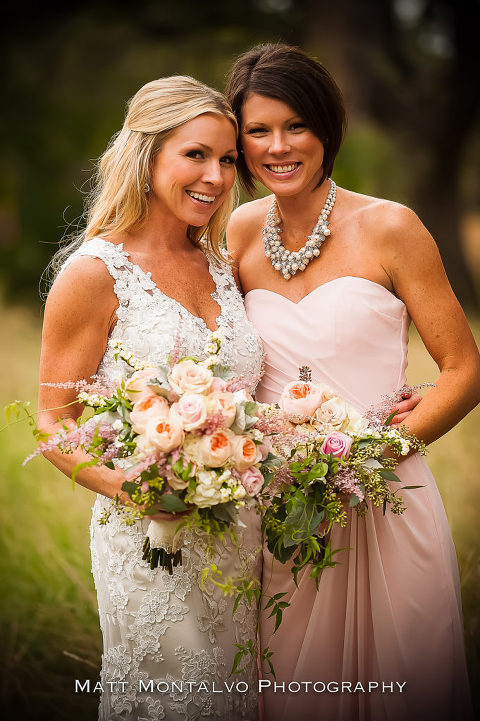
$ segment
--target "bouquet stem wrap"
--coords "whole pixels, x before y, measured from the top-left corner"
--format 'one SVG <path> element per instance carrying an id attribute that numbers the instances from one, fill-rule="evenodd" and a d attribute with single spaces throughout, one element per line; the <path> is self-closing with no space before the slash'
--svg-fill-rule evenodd
<path id="1" fill-rule="evenodd" d="M 183 527 L 179 528 L 180 522 L 177 520 L 151 520 L 148 527 L 146 537 L 143 548 L 143 559 L 148 561 L 152 569 L 160 565 L 165 568 L 172 574 L 174 566 L 181 565 L 182 558 L 181 553 L 184 537 Z"/>

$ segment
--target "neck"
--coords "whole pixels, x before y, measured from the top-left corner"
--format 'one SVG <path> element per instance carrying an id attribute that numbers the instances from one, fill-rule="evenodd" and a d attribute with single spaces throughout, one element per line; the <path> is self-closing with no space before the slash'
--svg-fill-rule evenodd
<path id="1" fill-rule="evenodd" d="M 156 202 L 150 202 L 148 216 L 145 222 L 140 226 L 126 231 L 126 240 L 137 252 L 149 254 L 161 251 L 165 253 L 177 253 L 183 251 L 191 251 L 193 247 L 187 235 L 188 225 Z"/>
<path id="2" fill-rule="evenodd" d="M 327 177 L 319 187 L 312 190 L 309 187 L 297 195 L 291 196 L 276 196 L 277 205 L 279 216 L 284 225 L 284 229 L 293 234 L 306 232 L 310 234 L 312 226 L 316 221 L 320 212 L 324 205 L 328 194 L 330 190 L 330 183 Z"/>

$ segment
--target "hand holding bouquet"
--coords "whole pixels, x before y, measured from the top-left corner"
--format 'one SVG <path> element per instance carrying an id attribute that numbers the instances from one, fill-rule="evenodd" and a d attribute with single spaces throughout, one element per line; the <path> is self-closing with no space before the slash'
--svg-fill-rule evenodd
<path id="1" fill-rule="evenodd" d="M 190 524 L 220 538 L 225 531 L 232 534 L 239 508 L 257 497 L 273 471 L 273 458 L 263 441 L 263 434 L 256 428 L 258 406 L 226 367 L 219 364 L 220 336 L 216 331 L 211 336 L 205 350 L 208 355 L 205 361 L 189 357 L 170 362 L 169 366 L 154 367 L 136 358 L 118 341 L 110 340 L 116 359 L 126 363 L 126 373 L 117 385 L 97 376 L 91 384 L 84 382 L 58 385 L 79 388 L 78 401 L 93 409 L 94 415 L 72 431 L 66 428 L 41 443 L 32 457 L 53 448 L 69 453 L 80 446 L 92 459 L 74 468 L 72 479 L 83 467 L 101 464 L 123 467 L 126 478 L 121 489 L 129 495 L 130 503 L 124 506 L 117 498 L 111 511 L 105 513 L 100 522 L 105 523 L 112 512 L 118 512 L 127 524 L 162 511 L 172 514 L 189 511 L 178 520 L 151 519 L 144 545 L 144 557 L 154 569 L 158 564 L 172 572 L 172 567 L 181 562 L 182 529 Z"/>

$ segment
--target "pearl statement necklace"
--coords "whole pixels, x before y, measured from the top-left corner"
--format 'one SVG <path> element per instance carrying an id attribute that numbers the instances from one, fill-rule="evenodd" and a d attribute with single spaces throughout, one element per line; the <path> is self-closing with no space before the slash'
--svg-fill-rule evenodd
<path id="1" fill-rule="evenodd" d="M 303 271 L 312 259 L 319 256 L 322 244 L 330 234 L 328 217 L 334 205 L 336 196 L 336 183 L 329 177 L 330 187 L 325 204 L 312 231 L 303 247 L 294 252 L 288 251 L 281 242 L 280 237 L 282 230 L 277 210 L 277 202 L 275 197 L 266 217 L 266 225 L 262 231 L 264 237 L 265 255 L 269 259 L 274 269 L 281 272 L 285 280 L 289 280 L 298 271 Z"/>

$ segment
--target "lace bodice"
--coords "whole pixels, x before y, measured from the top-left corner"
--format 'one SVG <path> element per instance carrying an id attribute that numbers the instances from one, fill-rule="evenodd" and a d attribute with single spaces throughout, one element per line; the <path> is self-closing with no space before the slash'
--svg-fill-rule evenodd
<path id="1" fill-rule="evenodd" d="M 180 357 L 188 355 L 203 357 L 205 343 L 210 332 L 204 320 L 187 311 L 179 302 L 163 293 L 152 280 L 151 275 L 129 260 L 129 255 L 122 244 L 114 244 L 98 237 L 86 242 L 69 257 L 64 268 L 81 255 L 102 259 L 114 281 L 114 290 L 118 300 L 117 321 L 110 337 L 121 340 L 127 348 L 142 360 L 148 360 L 155 364 L 164 364 L 174 348 L 175 342 L 179 342 Z M 243 300 L 228 265 L 209 259 L 209 270 L 216 287 L 212 297 L 220 307 L 217 324 L 223 338 L 220 356 L 222 363 L 229 366 L 246 384 L 249 390 L 253 391 L 260 377 L 262 360 L 262 345 L 258 334 L 245 315 Z M 97 371 L 115 380 L 122 375 L 122 365 L 115 361 L 112 348 L 107 349 Z"/>

